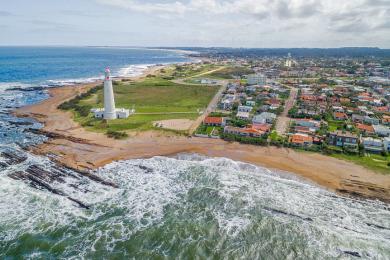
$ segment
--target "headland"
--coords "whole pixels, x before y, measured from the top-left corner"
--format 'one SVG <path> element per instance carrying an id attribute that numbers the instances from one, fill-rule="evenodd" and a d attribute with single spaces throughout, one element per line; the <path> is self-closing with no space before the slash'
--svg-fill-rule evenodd
<path id="1" fill-rule="evenodd" d="M 21 108 L 15 111 L 16 115 L 23 117 L 32 117 L 45 125 L 41 132 L 51 137 L 48 141 L 41 145 L 30 148 L 34 153 L 47 156 L 60 163 L 75 168 L 96 169 L 113 161 L 140 158 L 148 158 L 156 156 L 173 156 L 179 153 L 196 153 L 212 157 L 224 157 L 261 166 L 291 173 L 304 178 L 312 182 L 334 191 L 351 195 L 357 195 L 365 198 L 378 199 L 388 202 L 390 197 L 390 178 L 386 176 L 352 163 L 316 153 L 297 151 L 289 148 L 263 147 L 241 144 L 234 142 L 228 142 L 218 139 L 209 139 L 185 136 L 167 132 L 152 130 L 132 133 L 126 140 L 115 140 L 99 132 L 89 131 L 73 120 L 73 114 L 67 111 L 59 110 L 57 106 L 94 87 L 98 83 L 91 83 L 72 86 L 53 88 L 49 90 L 50 98 L 38 104 Z M 139 80 L 158 71 L 162 67 L 151 67 L 142 75 L 132 80 Z"/>

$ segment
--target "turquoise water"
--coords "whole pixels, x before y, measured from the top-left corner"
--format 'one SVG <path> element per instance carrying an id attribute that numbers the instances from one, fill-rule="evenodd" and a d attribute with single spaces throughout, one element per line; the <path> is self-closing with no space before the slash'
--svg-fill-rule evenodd
<path id="1" fill-rule="evenodd" d="M 37 166 L 54 174 L 58 169 L 48 158 L 30 154 L 21 148 L 43 142 L 46 138 L 25 131 L 26 128 L 40 128 L 40 124 L 29 119 L 15 119 L 10 112 L 13 108 L 38 102 L 48 97 L 45 88 L 25 90 L 32 87 L 58 85 L 92 80 L 99 77 L 103 67 L 110 66 L 116 75 L 139 73 L 148 64 L 186 61 L 185 57 L 178 53 L 152 50 L 138 50 L 87 48 L 0 48 L 0 151 L 11 151 L 27 157 L 25 161 L 5 167 L 1 164 L 8 160 L 0 155 L 0 259 L 240 259 L 353 259 L 359 257 L 366 259 L 390 259 L 390 206 L 379 201 L 367 201 L 342 197 L 288 174 L 222 158 L 209 158 L 191 154 L 182 154 L 173 158 L 157 157 L 149 159 L 114 162 L 96 171 L 96 175 L 119 185 L 115 188 L 98 183 L 67 169 L 62 169 L 64 176 L 50 183 L 53 188 L 89 206 L 86 210 L 66 197 L 53 194 L 44 189 L 32 188 L 27 182 L 10 178 L 10 174 Z"/>

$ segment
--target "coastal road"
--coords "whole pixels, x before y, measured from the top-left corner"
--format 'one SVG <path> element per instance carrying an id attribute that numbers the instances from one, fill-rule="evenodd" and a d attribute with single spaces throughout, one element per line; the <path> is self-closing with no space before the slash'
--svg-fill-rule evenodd
<path id="1" fill-rule="evenodd" d="M 290 88 L 290 95 L 288 99 L 286 100 L 284 109 L 281 115 L 279 116 L 278 116 L 275 128 L 278 135 L 285 135 L 287 131 L 290 124 L 291 120 L 288 116 L 288 112 L 294 105 L 296 101 L 298 93 L 298 89 L 296 88 Z"/>
<path id="2" fill-rule="evenodd" d="M 223 93 L 226 89 L 229 81 L 225 80 L 217 82 L 219 83 L 217 84 L 222 86 L 220 88 L 218 91 L 211 101 L 206 109 L 201 116 L 200 116 L 196 119 L 192 125 L 189 130 L 189 134 L 192 135 L 200 125 L 210 112 L 214 111 L 216 109 L 218 102 L 222 97 Z"/>
<path id="3" fill-rule="evenodd" d="M 218 82 L 214 85 L 217 86 L 221 86 L 220 88 L 209 104 L 205 110 L 194 122 L 191 126 L 189 130 L 189 134 L 192 135 L 201 124 L 208 114 L 216 109 L 218 102 L 221 98 L 223 93 L 226 89 L 229 82 L 228 80 L 215 80 Z M 172 82 L 179 84 L 194 85 L 200 86 L 205 84 L 188 83 L 184 81 L 195 77 L 197 77 L 207 75 L 211 73 L 219 71 L 225 68 L 226 67 L 222 67 L 217 69 L 216 69 L 198 74 L 190 77 L 189 78 L 179 79 L 172 80 Z"/>
<path id="4" fill-rule="evenodd" d="M 139 113 L 134 113 L 134 115 L 158 115 L 175 114 L 199 114 L 199 112 L 195 111 L 193 112 L 149 112 L 141 113 L 143 112 Z"/>

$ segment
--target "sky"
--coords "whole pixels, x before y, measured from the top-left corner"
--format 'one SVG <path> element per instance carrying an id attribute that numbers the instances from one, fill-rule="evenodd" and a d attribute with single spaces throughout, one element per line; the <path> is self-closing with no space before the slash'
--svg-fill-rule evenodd
<path id="1" fill-rule="evenodd" d="M 174 46 L 278 48 L 301 47 L 331 48 L 336 47 L 371 47 L 390 48 L 390 0 L 11 0 L 1 0 L 0 11 L 0 45 L 64 45 L 81 46 L 88 45 L 111 46 L 147 46 L 151 47 Z"/>

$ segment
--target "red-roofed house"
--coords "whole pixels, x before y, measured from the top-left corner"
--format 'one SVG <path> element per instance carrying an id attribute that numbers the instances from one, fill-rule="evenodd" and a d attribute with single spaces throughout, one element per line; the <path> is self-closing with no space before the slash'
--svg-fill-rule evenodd
<path id="1" fill-rule="evenodd" d="M 374 129 L 373 126 L 359 123 L 356 124 L 357 130 L 358 128 L 360 132 L 368 134 L 372 134 L 374 133 Z"/>
<path id="2" fill-rule="evenodd" d="M 248 127 L 264 132 L 269 132 L 271 129 L 272 125 L 268 124 L 251 124 L 253 125 L 249 126 Z"/>
<path id="3" fill-rule="evenodd" d="M 347 120 L 348 118 L 348 117 L 345 113 L 341 112 L 334 112 L 333 114 L 333 118 L 336 120 Z"/>
<path id="4" fill-rule="evenodd" d="M 237 135 L 249 137 L 261 137 L 265 132 L 251 128 L 241 128 L 229 126 L 227 126 L 223 129 L 225 133 Z"/>
<path id="5" fill-rule="evenodd" d="M 225 126 L 226 121 L 224 117 L 206 117 L 203 122 L 205 125 L 212 126 Z"/>
<path id="6" fill-rule="evenodd" d="M 311 146 L 313 143 L 313 138 L 311 136 L 304 134 L 296 133 L 298 134 L 294 134 L 291 136 L 289 141 L 294 145 L 299 146 Z"/>

